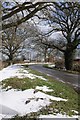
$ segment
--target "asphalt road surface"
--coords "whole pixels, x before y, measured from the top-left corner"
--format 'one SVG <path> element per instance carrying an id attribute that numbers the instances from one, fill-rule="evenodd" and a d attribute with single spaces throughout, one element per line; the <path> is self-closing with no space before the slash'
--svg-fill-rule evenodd
<path id="1" fill-rule="evenodd" d="M 43 65 L 39 64 L 37 65 L 31 65 L 28 67 L 34 70 L 36 70 L 40 72 L 50 76 L 54 78 L 59 81 L 64 82 L 68 84 L 72 87 L 79 93 L 80 93 L 80 73 L 79 75 L 77 74 L 73 74 L 62 71 L 60 71 L 56 70 L 43 67 Z"/>

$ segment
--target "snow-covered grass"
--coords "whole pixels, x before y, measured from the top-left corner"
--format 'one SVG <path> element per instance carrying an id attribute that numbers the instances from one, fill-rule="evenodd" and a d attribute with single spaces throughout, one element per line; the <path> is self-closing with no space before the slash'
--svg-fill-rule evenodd
<path id="1" fill-rule="evenodd" d="M 48 67 L 53 68 L 55 67 L 55 64 L 49 64 Z"/>
<path id="2" fill-rule="evenodd" d="M 19 116 L 23 116 L 24 119 L 24 115 L 32 114 L 34 111 L 37 116 L 37 112 L 39 116 L 40 115 L 46 115 L 51 114 L 55 116 L 52 117 L 58 117 L 59 115 L 64 116 L 61 114 L 65 114 L 66 117 L 68 117 L 72 115 L 77 115 L 78 113 L 76 112 L 74 112 L 78 110 L 78 97 L 76 92 L 71 88 L 63 83 L 59 82 L 55 80 L 49 76 L 46 75 L 30 69 L 23 66 L 19 64 L 19 65 L 16 64 L 3 69 L 3 70 L 0 71 L 0 79 L 2 87 L 2 89 L 0 85 L 0 104 L 2 104 L 4 106 L 8 107 L 13 110 L 16 111 Z M 2 114 L 0 112 L 0 117 L 11 117 L 14 115 Z M 17 119 L 18 118 L 14 119 L 17 120 Z M 55 113 L 56 115 L 54 115 Z"/>
<path id="3" fill-rule="evenodd" d="M 38 90 L 42 90 L 44 92 L 52 92 L 53 90 L 54 89 L 49 89 L 49 87 L 45 86 L 37 86 L 36 89 Z"/>
<path id="4" fill-rule="evenodd" d="M 42 107 L 46 107 L 45 106 L 50 104 L 51 102 L 51 100 L 56 101 L 66 101 L 68 100 L 57 97 L 51 96 L 39 91 L 35 92 L 34 92 L 35 90 L 34 89 L 30 89 L 22 91 L 18 91 L 13 89 L 7 91 L 3 91 L 1 94 L 0 92 L 0 99 L 1 97 L 0 102 L 0 104 L 5 105 L 3 106 L 9 107 L 9 108 L 14 110 L 18 112 L 18 115 L 22 116 L 32 112 L 36 112 L 39 111 Z"/>
<path id="5" fill-rule="evenodd" d="M 41 76 L 39 76 L 29 73 L 28 70 L 25 70 L 24 67 L 18 64 L 19 65 L 15 64 L 17 65 L 12 65 L 8 67 L 3 69 L 3 70 L 0 71 L 0 81 L 4 80 L 8 78 L 18 77 L 19 78 L 27 78 L 25 77 L 32 79 L 39 78 L 45 80 L 47 80 Z"/>
<path id="6" fill-rule="evenodd" d="M 43 119 L 48 118 L 46 119 L 50 118 L 48 119 L 53 118 L 72 118 L 72 117 L 69 116 L 65 114 L 64 115 L 57 113 L 59 114 L 51 115 L 53 114 L 45 115 L 40 115 L 39 118 L 45 118 Z M 73 117 L 74 118 L 78 118 L 79 117 L 74 115 Z"/>
<path id="7" fill-rule="evenodd" d="M 48 68 L 52 68 L 50 69 L 55 68 L 55 64 L 49 63 L 45 64 L 43 66 Z"/>

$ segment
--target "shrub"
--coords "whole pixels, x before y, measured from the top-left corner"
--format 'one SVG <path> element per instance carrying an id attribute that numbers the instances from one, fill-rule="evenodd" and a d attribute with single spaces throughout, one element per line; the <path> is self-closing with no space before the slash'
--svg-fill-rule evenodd
<path id="1" fill-rule="evenodd" d="M 63 69 L 64 67 L 64 60 L 57 60 L 55 63 L 55 67 L 58 68 Z"/>
<path id="2" fill-rule="evenodd" d="M 74 64 L 73 65 L 72 71 L 73 69 L 73 71 L 77 71 L 80 72 L 80 64 L 78 63 Z"/>

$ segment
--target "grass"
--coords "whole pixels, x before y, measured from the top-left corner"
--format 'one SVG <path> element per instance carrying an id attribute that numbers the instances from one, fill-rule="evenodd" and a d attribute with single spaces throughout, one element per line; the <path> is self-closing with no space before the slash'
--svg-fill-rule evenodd
<path id="1" fill-rule="evenodd" d="M 15 116 L 15 118 L 9 119 L 7 120 L 39 120 L 35 118 L 37 117 L 31 118 L 30 119 L 27 115 L 23 117 Z"/>
<path id="2" fill-rule="evenodd" d="M 3 89 L 8 88 L 6 87 L 11 86 L 11 88 L 17 89 L 24 90 L 32 88 L 35 89 L 36 86 L 44 86 L 44 85 L 50 88 L 51 89 L 53 89 L 53 92 L 47 92 L 45 93 L 53 96 L 54 96 L 63 98 L 68 100 L 67 102 L 61 101 L 59 102 L 55 101 L 51 101 L 53 102 L 49 105 L 51 106 L 47 106 L 36 113 L 33 114 L 32 112 L 30 116 L 27 115 L 22 117 L 22 118 L 22 119 L 21 118 L 21 117 L 17 116 L 11 120 L 13 120 L 23 120 L 23 118 L 25 118 L 31 117 L 32 116 L 34 117 L 41 114 L 49 114 L 60 113 L 64 114 L 65 113 L 70 116 L 72 115 L 76 115 L 75 114 L 72 110 L 74 110 L 78 111 L 79 108 L 78 103 L 79 102 L 78 99 L 79 96 L 77 92 L 74 91 L 74 89 L 64 83 L 62 83 L 58 81 L 57 81 L 51 77 L 44 74 L 36 71 L 34 70 L 28 69 L 30 73 L 37 74 L 35 75 L 42 76 L 47 79 L 47 81 L 41 80 L 43 79 L 35 78 L 37 79 L 24 78 L 20 79 L 15 77 L 16 78 L 10 78 L 3 81 L 2 81 L 1 85 L 2 84 Z M 27 67 L 24 68 L 27 69 Z"/>
<path id="3" fill-rule="evenodd" d="M 22 64 L 23 67 L 28 68 L 28 64 Z"/>

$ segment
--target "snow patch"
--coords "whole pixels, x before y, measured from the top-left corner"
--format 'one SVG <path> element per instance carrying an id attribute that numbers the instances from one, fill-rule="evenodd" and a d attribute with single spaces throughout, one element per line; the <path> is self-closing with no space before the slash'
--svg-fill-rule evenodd
<path id="1" fill-rule="evenodd" d="M 52 92 L 53 90 L 54 89 L 49 89 L 49 87 L 45 86 L 36 86 L 36 89 L 41 90 L 44 92 Z"/>
<path id="2" fill-rule="evenodd" d="M 48 67 L 53 68 L 55 67 L 55 64 L 49 64 Z"/>
<path id="3" fill-rule="evenodd" d="M 13 89 L 6 91 L 2 91 L 0 94 L 0 99 L 1 97 L 0 102 L 0 104 L 13 110 L 18 112 L 19 114 L 17 115 L 22 116 L 32 112 L 36 112 L 39 111 L 42 107 L 46 107 L 45 106 L 50 104 L 52 102 L 49 100 L 62 101 L 66 101 L 68 100 L 57 97 L 51 96 L 39 91 L 35 93 L 35 91 L 34 93 L 35 89 L 29 89 L 22 91 L 18 91 L 14 89 Z"/>
<path id="4" fill-rule="evenodd" d="M 0 114 L 0 120 L 2 120 L 3 116 L 2 118 L 2 114 Z"/>
<path id="5" fill-rule="evenodd" d="M 19 78 L 28 78 L 33 79 L 38 78 L 44 80 L 48 80 L 42 77 L 43 76 L 38 76 L 34 74 L 28 72 L 28 70 L 25 70 L 24 67 L 19 64 L 14 64 L 16 65 L 12 65 L 7 67 L 0 71 L 0 81 L 4 80 L 8 78 L 18 77 Z"/>
<path id="6" fill-rule="evenodd" d="M 12 65 L 10 66 L 9 66 L 5 68 L 0 71 L 0 81 L 1 81 L 8 78 L 13 77 L 15 77 L 18 70 L 22 68 L 21 67 L 20 65 Z"/>
<path id="7" fill-rule="evenodd" d="M 78 111 L 74 110 L 71 111 L 75 113 L 78 114 Z"/>
<path id="8" fill-rule="evenodd" d="M 46 115 L 40 115 L 39 118 L 48 118 L 46 119 L 51 118 L 77 118 L 79 117 L 75 115 L 71 117 L 67 115 L 63 115 L 58 113 L 59 114 L 53 115 L 52 114 Z"/>

